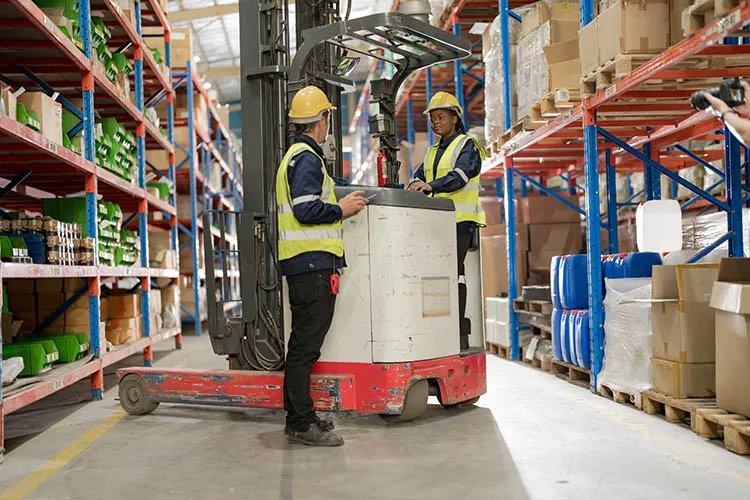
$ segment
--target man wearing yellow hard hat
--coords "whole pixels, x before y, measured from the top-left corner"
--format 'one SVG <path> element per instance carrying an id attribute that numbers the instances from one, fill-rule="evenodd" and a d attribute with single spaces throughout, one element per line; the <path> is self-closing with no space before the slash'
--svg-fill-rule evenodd
<path id="1" fill-rule="evenodd" d="M 286 278 L 292 319 L 290 340 L 287 349 L 284 384 L 284 405 L 287 412 L 285 431 L 291 441 L 313 446 L 341 446 L 344 440 L 332 432 L 334 426 L 331 421 L 318 418 L 313 409 L 313 401 L 310 395 L 310 378 L 313 364 L 319 359 L 325 336 L 332 322 L 338 285 L 338 272 L 344 265 L 343 220 L 356 214 L 367 204 L 362 191 L 356 191 L 337 201 L 334 192 L 334 179 L 327 174 L 322 145 L 327 138 L 332 111 L 336 109 L 321 89 L 310 85 L 295 93 L 288 117 L 296 129 L 295 142 L 286 153 L 278 169 L 276 179 L 276 197 L 278 217 L 279 245 L 278 249 L 281 271 Z"/>
<path id="2" fill-rule="evenodd" d="M 457 228 L 457 257 L 459 292 L 459 308 L 461 349 L 469 348 L 468 339 L 471 332 L 471 324 L 465 316 L 467 296 L 464 261 L 477 228 L 486 224 L 486 218 L 479 199 L 481 165 L 485 155 L 484 149 L 472 138 L 466 135 L 462 119 L 463 111 L 456 98 L 447 92 L 438 92 L 432 98 L 424 114 L 429 116 L 429 122 L 433 133 L 440 137 L 440 142 L 427 150 L 423 163 L 419 166 L 407 189 L 423 192 L 434 197 L 451 199 L 455 205 Z"/>

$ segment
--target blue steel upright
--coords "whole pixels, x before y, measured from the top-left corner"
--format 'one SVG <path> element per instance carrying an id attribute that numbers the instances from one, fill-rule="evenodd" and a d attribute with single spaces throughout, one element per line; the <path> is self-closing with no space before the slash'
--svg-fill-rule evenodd
<path id="1" fill-rule="evenodd" d="M 615 254 L 619 253 L 618 230 L 617 195 L 616 168 L 611 159 L 611 148 L 605 149 L 605 172 L 607 191 L 607 225 L 610 253 Z"/>
<path id="2" fill-rule="evenodd" d="M 93 72 L 86 86 L 82 85 L 83 154 L 87 161 L 96 162 L 95 147 Z M 94 262 L 98 265 L 99 246 L 96 180 L 86 187 L 86 231 L 89 238 L 94 238 Z M 101 321 L 100 302 L 98 289 L 96 294 L 89 294 L 89 322 L 90 350 L 94 357 L 100 357 L 101 334 L 99 326 Z M 90 5 L 89 0 L 78 0 L 79 18 L 79 29 L 83 44 L 84 54 L 91 61 L 93 56 L 90 19 Z M 102 400 L 102 388 L 92 388 L 92 400 Z M 89 282 L 93 281 L 98 282 L 98 278 L 90 278 Z"/>
<path id="3" fill-rule="evenodd" d="M 513 162 L 512 158 L 506 156 L 504 161 L 505 167 L 504 177 L 505 181 L 505 190 L 504 203 L 506 218 L 506 246 L 508 277 L 509 323 L 509 327 L 511 358 L 515 360 L 520 359 L 519 331 L 518 318 L 512 305 L 517 297 L 518 286 L 516 248 L 516 226 L 515 201 L 513 177 L 514 177 Z"/>
<path id="4" fill-rule="evenodd" d="M 143 43 L 141 49 L 141 58 L 136 60 L 134 65 L 135 83 L 135 103 L 144 121 L 140 125 L 141 133 L 137 134 L 137 151 L 138 185 L 141 189 L 146 189 L 146 164 L 145 160 L 146 154 L 145 131 L 144 98 L 143 75 L 143 64 L 142 55 L 143 51 L 148 50 Z M 139 211 L 139 238 L 141 247 L 140 252 L 141 267 L 149 268 L 148 243 L 148 216 L 147 211 Z M 150 337 L 150 309 L 149 298 L 150 278 L 146 277 L 141 283 L 145 283 L 149 286 L 142 286 L 141 297 L 141 302 L 143 333 L 144 337 Z M 140 38 L 142 34 L 141 4 L 137 0 L 135 4 L 136 22 L 136 30 Z M 143 365 L 150 366 L 152 361 L 145 359 Z"/>
<path id="5" fill-rule="evenodd" d="M 511 100 L 510 60 L 509 10 L 508 0 L 499 0 L 500 39 L 502 54 L 503 95 L 504 109 L 504 131 L 508 130 L 512 127 Z"/>
<path id="6" fill-rule="evenodd" d="M 600 200 L 599 191 L 598 155 L 596 121 L 596 111 L 585 109 L 584 114 L 584 147 L 586 194 L 586 212 L 588 292 L 589 296 L 592 363 L 591 390 L 596 393 L 597 376 L 602 367 L 604 348 L 604 336 L 603 321 L 604 317 L 603 302 L 601 259 L 601 221 L 599 215 Z"/>
<path id="7" fill-rule="evenodd" d="M 742 203 L 743 196 L 741 182 L 741 177 L 742 169 L 740 144 L 738 140 L 726 126 L 724 130 L 726 177 L 727 203 L 730 209 L 727 212 L 728 219 L 727 226 L 730 236 L 728 245 L 730 257 L 743 257 L 743 236 Z"/>
<path id="8" fill-rule="evenodd" d="M 456 98 L 461 108 L 464 112 L 462 119 L 467 130 L 468 130 L 468 110 L 466 109 L 463 84 L 463 75 L 462 60 L 457 58 L 454 62 L 454 68 L 455 88 Z M 454 17 L 453 31 L 454 35 L 461 37 L 461 29 L 458 16 Z"/>
<path id="9" fill-rule="evenodd" d="M 201 320 L 199 296 L 199 291 L 198 240 L 199 236 L 197 212 L 196 157 L 195 120 L 194 114 L 194 91 L 192 65 L 192 61 L 188 59 L 186 67 L 187 78 L 186 81 L 187 91 L 189 154 L 189 182 L 191 213 L 191 239 L 190 243 L 192 256 L 193 272 L 194 314 L 195 335 L 201 335 Z M 210 227 L 203 230 L 210 231 Z"/>

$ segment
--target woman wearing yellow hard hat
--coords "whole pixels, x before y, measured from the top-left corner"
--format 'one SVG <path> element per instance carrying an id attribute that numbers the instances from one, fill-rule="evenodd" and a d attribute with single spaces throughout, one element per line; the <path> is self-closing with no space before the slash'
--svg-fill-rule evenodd
<path id="1" fill-rule="evenodd" d="M 477 227 L 485 225 L 485 215 L 479 199 L 481 165 L 485 155 L 484 149 L 472 138 L 465 134 L 465 128 L 462 120 L 463 110 L 454 95 L 446 92 L 438 92 L 432 98 L 424 114 L 428 115 L 432 132 L 440 137 L 440 142 L 427 150 L 423 163 L 419 166 L 407 189 L 419 191 L 435 197 L 451 199 L 455 205 L 457 229 L 457 264 L 458 268 L 460 335 L 461 349 L 469 348 L 468 338 L 471 332 L 471 323 L 465 316 L 467 297 L 464 260 L 474 238 Z"/>
<path id="2" fill-rule="evenodd" d="M 320 357 L 320 351 L 333 317 L 338 285 L 338 272 L 344 265 L 344 250 L 342 220 L 357 214 L 367 204 L 362 191 L 356 191 L 337 201 L 334 191 L 335 180 L 327 174 L 322 145 L 328 134 L 331 111 L 336 110 L 322 90 L 311 85 L 300 90 L 293 98 L 289 115 L 290 121 L 295 124 L 296 137 L 280 164 L 276 178 L 276 197 L 278 217 L 279 245 L 278 249 L 281 271 L 286 279 L 292 319 L 290 340 L 287 347 L 284 383 L 284 405 L 287 412 L 285 431 L 290 441 L 313 446 L 341 446 L 344 440 L 332 432 L 334 427 L 330 420 L 321 419 L 315 414 L 310 393 L 310 380 L 313 363 Z"/>

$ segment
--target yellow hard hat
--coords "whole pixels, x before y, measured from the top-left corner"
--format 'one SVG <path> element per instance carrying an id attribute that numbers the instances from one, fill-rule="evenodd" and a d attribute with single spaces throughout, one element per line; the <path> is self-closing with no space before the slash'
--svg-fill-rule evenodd
<path id="1" fill-rule="evenodd" d="M 306 123 L 313 123 L 319 120 L 325 111 L 338 109 L 333 106 L 324 92 L 319 88 L 315 86 L 307 86 L 296 93 L 291 104 L 291 108 L 288 116 L 293 123 L 305 124 Z"/>
<path id="2" fill-rule="evenodd" d="M 449 109 L 455 111 L 459 116 L 463 116 L 463 111 L 456 98 L 450 93 L 439 91 L 430 100 L 428 108 L 423 114 L 427 115 L 432 111 L 440 109 Z"/>

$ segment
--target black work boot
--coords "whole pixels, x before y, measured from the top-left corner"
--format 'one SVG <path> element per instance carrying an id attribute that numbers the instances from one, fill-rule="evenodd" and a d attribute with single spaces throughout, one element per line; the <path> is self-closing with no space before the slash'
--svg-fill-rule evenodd
<path id="1" fill-rule="evenodd" d="M 309 446 L 330 447 L 336 447 L 344 444 L 344 439 L 334 433 L 321 430 L 319 426 L 311 423 L 307 431 L 291 431 L 289 434 L 289 441 L 292 443 L 297 443 Z"/>
<path id="2" fill-rule="evenodd" d="M 322 431 L 327 432 L 333 431 L 335 429 L 335 425 L 333 421 L 328 419 L 322 419 L 316 415 L 314 425 L 317 425 Z M 291 427 L 287 424 L 285 426 L 285 434 L 290 436 L 291 431 Z"/>

